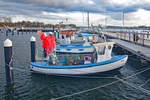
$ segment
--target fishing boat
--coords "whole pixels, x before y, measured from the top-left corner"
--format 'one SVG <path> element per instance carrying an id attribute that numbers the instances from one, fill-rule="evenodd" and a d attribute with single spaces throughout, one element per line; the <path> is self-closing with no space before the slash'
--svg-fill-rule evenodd
<path id="1" fill-rule="evenodd" d="M 117 69 L 119 69 L 127 62 L 128 56 L 128 55 L 111 56 L 112 50 L 115 43 L 113 42 L 105 42 L 103 43 L 97 43 L 93 44 L 93 46 L 95 49 L 95 53 L 91 55 L 93 55 L 94 56 L 85 55 L 81 56 L 81 57 L 77 55 L 76 58 L 71 57 L 73 56 L 69 56 L 68 59 L 66 59 L 67 57 L 63 55 L 63 58 L 61 57 L 59 57 L 63 59 L 60 59 L 57 56 L 57 60 L 51 59 L 53 58 L 56 58 L 56 54 L 54 57 L 54 54 L 51 58 L 49 61 L 44 61 L 40 61 L 30 62 L 30 70 L 31 68 L 32 72 L 37 73 L 53 75 L 77 75 L 92 74 L 105 72 L 110 71 Z M 50 62 L 56 62 L 54 63 L 48 63 Z M 52 61 L 50 61 L 50 60 L 54 60 Z"/>
<path id="2" fill-rule="evenodd" d="M 76 31 L 68 30 L 64 30 L 66 31 L 63 31 L 59 33 L 58 33 L 60 37 L 59 40 L 61 40 L 61 43 L 56 45 L 56 53 L 61 54 L 90 54 L 94 52 L 95 50 L 95 48 L 93 48 L 92 43 L 92 42 L 96 41 L 94 42 L 98 41 L 95 39 L 98 39 L 98 35 L 97 34 L 83 33 L 78 33 L 74 34 L 72 33 Z M 66 35 L 67 35 L 69 34 L 70 36 L 67 40 Z M 62 36 L 66 38 L 63 39 L 61 38 Z M 66 42 L 69 40 L 71 42 Z M 93 38 L 94 37 L 96 38 Z"/>
<path id="3" fill-rule="evenodd" d="M 83 38 L 84 41 L 86 41 L 94 43 L 101 42 L 105 42 L 106 40 L 105 36 L 103 35 L 105 34 L 95 34 L 87 32 L 81 32 L 80 34 Z"/>
<path id="4" fill-rule="evenodd" d="M 73 41 L 74 39 L 74 33 L 78 31 L 76 30 L 63 30 L 59 32 L 56 34 L 56 37 L 57 43 L 62 44 L 70 44 L 72 39 Z"/>

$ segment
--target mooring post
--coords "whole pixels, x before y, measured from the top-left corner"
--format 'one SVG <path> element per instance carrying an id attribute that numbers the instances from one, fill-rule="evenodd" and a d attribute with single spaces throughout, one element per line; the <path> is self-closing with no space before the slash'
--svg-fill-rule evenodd
<path id="1" fill-rule="evenodd" d="M 33 35 L 30 39 L 31 52 L 31 62 L 35 62 L 36 58 L 35 60 L 36 52 L 36 39 Z"/>
<path id="2" fill-rule="evenodd" d="M 4 48 L 5 62 L 5 68 L 6 78 L 6 82 L 9 86 L 9 84 L 13 84 L 13 68 L 12 70 L 13 65 L 12 60 L 13 56 L 12 58 L 12 41 L 8 39 L 7 38 L 4 42 Z"/>
<path id="3" fill-rule="evenodd" d="M 131 41 L 131 32 L 129 32 L 129 41 Z"/>
<path id="4" fill-rule="evenodd" d="M 122 38 L 122 31 L 121 33 L 121 40 Z"/>
<path id="5" fill-rule="evenodd" d="M 55 26 L 53 24 L 53 33 L 55 30 Z"/>
<path id="6" fill-rule="evenodd" d="M 143 33 L 142 38 L 142 44 L 144 47 L 144 37 L 145 35 Z"/>
<path id="7" fill-rule="evenodd" d="M 13 37 L 14 34 L 14 31 L 11 31 Z"/>
<path id="8" fill-rule="evenodd" d="M 14 31 L 16 30 L 12 29 L 11 32 L 13 36 L 15 33 Z"/>
<path id="9" fill-rule="evenodd" d="M 136 39 L 137 35 L 135 31 L 135 40 L 134 41 L 136 45 L 136 41 L 137 37 Z"/>
<path id="10" fill-rule="evenodd" d="M 8 35 L 8 33 L 6 29 L 5 33 L 7 37 Z"/>
<path id="11" fill-rule="evenodd" d="M 126 40 L 126 32 L 124 32 L 124 40 Z"/>
<path id="12" fill-rule="evenodd" d="M 17 35 L 19 35 L 19 32 L 17 30 Z"/>
<path id="13" fill-rule="evenodd" d="M 24 34 L 24 30 L 22 28 L 22 36 Z"/>

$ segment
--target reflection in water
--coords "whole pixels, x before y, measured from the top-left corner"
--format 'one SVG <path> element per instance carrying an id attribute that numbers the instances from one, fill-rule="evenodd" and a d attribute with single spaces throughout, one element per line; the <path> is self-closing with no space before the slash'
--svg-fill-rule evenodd
<path id="1" fill-rule="evenodd" d="M 15 97 L 15 93 L 14 84 L 8 84 L 10 85 L 6 85 L 5 88 L 5 98 L 4 96 L 5 100 L 16 100 Z"/>

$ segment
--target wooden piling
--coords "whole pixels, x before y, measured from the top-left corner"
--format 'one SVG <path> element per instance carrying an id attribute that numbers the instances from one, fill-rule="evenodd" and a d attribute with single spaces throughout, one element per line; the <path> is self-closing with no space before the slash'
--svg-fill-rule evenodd
<path id="1" fill-rule="evenodd" d="M 129 31 L 129 41 L 131 41 L 131 33 Z"/>
<path id="2" fill-rule="evenodd" d="M 145 35 L 143 33 L 142 38 L 142 44 L 144 47 L 144 37 Z"/>
<path id="3" fill-rule="evenodd" d="M 134 41 L 136 45 L 136 32 L 135 34 L 135 38 Z"/>
<path id="4" fill-rule="evenodd" d="M 122 32 L 119 34 L 121 34 L 120 38 L 122 39 Z"/>
<path id="5" fill-rule="evenodd" d="M 126 32 L 124 32 L 124 40 L 126 40 Z"/>

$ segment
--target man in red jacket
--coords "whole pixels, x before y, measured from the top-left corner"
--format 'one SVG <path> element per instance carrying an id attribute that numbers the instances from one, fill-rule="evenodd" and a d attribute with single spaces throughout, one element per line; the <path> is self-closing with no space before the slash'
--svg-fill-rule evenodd
<path id="1" fill-rule="evenodd" d="M 54 51 L 55 45 L 55 41 L 54 34 L 52 32 L 46 33 L 42 33 L 42 31 L 38 30 L 37 33 L 42 36 L 40 36 L 40 41 L 42 41 L 42 46 L 46 51 L 47 55 L 48 54 Z"/>

